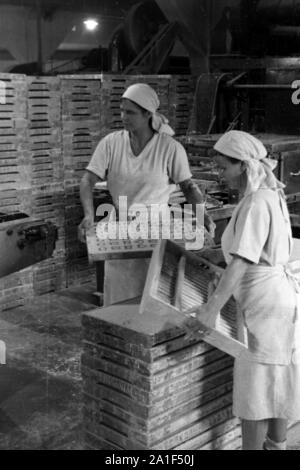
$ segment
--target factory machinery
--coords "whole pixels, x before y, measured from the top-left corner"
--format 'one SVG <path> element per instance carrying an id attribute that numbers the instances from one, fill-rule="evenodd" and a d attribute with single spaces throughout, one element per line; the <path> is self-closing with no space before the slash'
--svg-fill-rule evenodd
<path id="1" fill-rule="evenodd" d="M 208 151 L 221 133 L 233 129 L 240 129 L 254 134 L 264 142 L 271 157 L 278 160 L 277 177 L 285 183 L 295 234 L 299 235 L 300 164 L 300 0 L 227 0 L 206 2 L 199 0 L 192 2 L 188 6 L 179 0 L 168 2 L 164 0 L 148 0 L 134 5 L 113 36 L 111 45 L 117 52 L 119 63 L 114 62 L 115 70 L 123 74 L 190 73 L 195 77 L 195 90 L 192 111 L 186 118 L 188 122 L 187 133 L 179 138 L 188 151 L 195 178 L 215 181 L 208 189 L 215 195 L 217 177 L 213 170 L 209 172 Z M 174 72 L 174 44 L 179 40 L 184 45 L 190 60 L 190 67 L 183 72 Z M 219 195 L 223 192 L 224 200 L 228 202 L 228 192 L 220 184 Z M 205 55 L 207 60 L 207 67 L 203 67 Z M 209 26 L 205 37 L 205 26 L 208 22 Z"/>
<path id="2" fill-rule="evenodd" d="M 179 0 L 168 2 L 164 0 L 147 0 L 136 4 L 129 11 L 124 21 L 115 32 L 111 40 L 110 49 L 116 60 L 112 64 L 112 71 L 126 74 L 187 73 L 199 78 L 196 89 L 195 101 L 197 106 L 194 112 L 189 131 L 202 134 L 223 132 L 231 128 L 241 129 L 253 132 L 299 135 L 300 127 L 299 113 L 300 107 L 300 0 L 275 1 L 271 0 L 229 0 L 204 2 L 200 0 L 191 2 L 189 7 Z M 182 60 L 180 65 L 173 48 L 179 41 L 185 46 L 186 54 L 189 58 L 189 66 Z M 203 30 L 209 24 L 205 35 Z"/>
<path id="3" fill-rule="evenodd" d="M 117 28 L 113 34 L 110 42 L 109 51 L 112 55 L 112 70 L 116 72 L 132 73 L 171 73 L 175 62 L 180 59 L 172 49 L 178 39 L 183 43 L 192 62 L 206 53 L 211 56 L 211 70 L 220 67 L 229 56 L 238 58 L 240 63 L 246 59 L 249 66 L 252 58 L 281 57 L 299 57 L 300 45 L 300 0 L 211 0 L 207 3 L 203 0 L 194 0 L 187 5 L 179 0 L 145 0 L 135 3 L 128 12 L 123 22 Z M 181 56 L 181 64 L 176 63 L 182 67 L 187 65 Z M 217 55 L 221 61 L 215 62 Z M 195 64 L 191 63 L 191 68 L 196 68 Z"/>
<path id="4" fill-rule="evenodd" d="M 7 276 L 50 257 L 54 251 L 57 238 L 57 229 L 52 223 L 30 217 L 23 213 L 18 212 L 8 214 L 0 213 L 0 257 L 1 261 L 0 268 L 0 278 Z M 5 343 L 0 339 L 0 364 L 5 364 L 5 354 L 6 350 Z"/>

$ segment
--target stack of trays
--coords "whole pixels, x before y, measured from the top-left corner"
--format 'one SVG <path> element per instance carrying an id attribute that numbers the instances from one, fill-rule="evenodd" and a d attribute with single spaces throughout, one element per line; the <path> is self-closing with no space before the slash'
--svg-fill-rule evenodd
<path id="1" fill-rule="evenodd" d="M 162 315 L 150 311 L 143 315 L 139 313 L 139 299 L 125 304 L 118 304 L 89 312 L 83 315 L 83 328 L 84 350 L 82 357 L 82 370 L 84 393 L 84 428 L 86 449 L 118 450 L 134 450 L 149 449 L 169 450 L 218 449 L 223 450 L 239 448 L 241 443 L 239 422 L 232 415 L 232 358 L 201 340 L 186 340 L 182 325 L 183 316 L 176 313 Z"/>

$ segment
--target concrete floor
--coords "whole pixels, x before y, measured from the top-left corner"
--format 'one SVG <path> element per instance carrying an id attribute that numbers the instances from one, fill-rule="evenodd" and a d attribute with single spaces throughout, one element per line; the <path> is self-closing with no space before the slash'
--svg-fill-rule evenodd
<path id="1" fill-rule="evenodd" d="M 71 288 L 63 291 L 38 297 L 29 305 L 0 313 L 0 339 L 6 342 L 7 350 L 7 364 L 0 367 L 0 450 L 80 450 L 84 448 L 82 440 L 81 391 L 80 359 L 81 353 L 81 312 L 95 308 L 97 300 L 93 293 L 96 286 L 91 286 Z M 300 424 L 289 430 L 289 449 L 300 450 Z"/>
<path id="2" fill-rule="evenodd" d="M 57 450 L 62 449 L 74 450 L 83 449 L 81 430 L 81 383 L 80 366 L 81 344 L 81 312 L 95 308 L 97 302 L 92 293 L 95 289 L 92 285 L 86 288 L 73 288 L 54 294 L 45 295 L 36 299 L 30 305 L 0 313 L 0 335 L 7 348 L 7 364 L 0 366 L 0 449 L 36 450 L 41 449 Z"/>

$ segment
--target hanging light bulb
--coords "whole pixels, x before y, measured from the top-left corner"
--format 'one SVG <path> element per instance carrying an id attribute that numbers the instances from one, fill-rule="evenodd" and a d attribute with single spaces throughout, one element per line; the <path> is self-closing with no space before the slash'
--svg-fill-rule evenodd
<path id="1" fill-rule="evenodd" d="M 85 26 L 88 31 L 93 31 L 97 28 L 99 24 L 97 20 L 95 19 L 90 18 L 85 20 L 84 23 Z"/>

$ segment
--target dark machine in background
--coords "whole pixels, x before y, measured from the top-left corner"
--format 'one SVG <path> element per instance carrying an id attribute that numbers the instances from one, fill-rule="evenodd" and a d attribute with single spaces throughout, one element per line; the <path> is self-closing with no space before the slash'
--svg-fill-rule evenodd
<path id="1" fill-rule="evenodd" d="M 133 6 L 127 15 L 123 23 L 117 29 L 113 35 L 110 45 L 110 49 L 112 53 L 112 68 L 119 67 L 119 70 L 124 70 L 128 66 L 153 38 L 158 33 L 159 29 L 167 23 L 167 20 L 159 8 L 155 1 L 149 1 L 145 2 L 141 2 Z M 117 58 L 118 63 L 114 62 Z"/>
<path id="2" fill-rule="evenodd" d="M 235 2 L 229 1 L 227 5 L 223 7 L 221 17 L 215 26 L 212 31 L 212 41 L 211 50 L 213 54 L 220 53 L 237 53 L 244 54 L 251 57 L 256 56 L 264 57 L 267 56 L 290 56 L 294 54 L 299 55 L 300 47 L 300 4 L 299 0 L 284 0 L 280 1 L 272 0 L 239 0 Z"/>
<path id="3" fill-rule="evenodd" d="M 16 272 L 50 257 L 55 249 L 55 243 L 57 239 L 57 229 L 51 222 L 47 222 L 29 217 L 25 214 L 19 212 L 10 214 L 0 213 L 0 278 Z"/>
<path id="4" fill-rule="evenodd" d="M 223 1 L 213 0 L 206 2 L 199 0 L 199 5 L 204 4 L 202 17 L 188 17 L 189 25 L 194 27 L 196 22 L 199 35 L 205 21 L 210 22 L 208 42 L 210 42 L 209 53 L 213 55 L 226 55 L 230 54 L 239 55 L 241 59 L 251 58 L 280 57 L 300 56 L 300 0 L 284 0 L 280 1 L 268 0 L 233 0 Z M 116 71 L 124 71 L 138 56 L 147 55 L 152 45 L 152 53 L 160 42 L 159 52 L 164 58 L 161 62 L 160 72 L 172 68 L 172 61 L 186 67 L 187 74 L 190 66 L 183 58 L 169 56 L 177 39 L 181 39 L 184 44 L 186 32 L 181 18 L 187 15 L 185 2 L 173 0 L 167 10 L 175 13 L 169 18 L 164 13 L 165 0 L 146 0 L 138 3 L 131 8 L 127 14 L 124 21 L 116 30 L 111 40 L 109 51 L 111 58 L 111 70 Z M 155 73 L 152 62 L 148 60 L 147 64 L 143 62 L 144 72 L 148 66 L 148 73 Z M 205 3 L 207 3 L 207 13 L 208 19 L 205 15 Z M 166 34 L 168 28 L 173 30 L 171 34 Z M 177 28 L 172 28 L 174 23 L 176 17 Z M 158 34 L 164 30 L 162 37 Z M 165 53 L 169 44 L 168 54 Z M 138 73 L 142 72 L 141 67 Z"/>
<path id="5" fill-rule="evenodd" d="M 112 36 L 108 50 L 108 55 L 110 59 L 110 70 L 114 72 L 121 72 L 126 74 L 139 73 L 190 73 L 188 57 L 178 57 L 171 55 L 174 46 L 179 34 L 179 28 L 177 22 L 169 22 L 155 0 L 146 0 L 138 3 L 131 8 L 126 16 L 124 21 L 116 30 Z"/>
<path id="6" fill-rule="evenodd" d="M 278 159 L 277 175 L 286 185 L 286 193 L 290 195 L 300 192 L 300 0 L 209 0 L 193 0 L 186 5 L 182 0 L 144 0 L 133 5 L 112 37 L 109 52 L 111 70 L 123 74 L 147 74 L 174 73 L 172 51 L 175 43 L 179 40 L 186 46 L 187 55 L 194 66 L 193 71 L 189 65 L 179 73 L 192 73 L 195 77 L 194 105 L 188 118 L 189 122 L 187 135 L 183 142 L 189 149 L 189 138 L 197 139 L 197 135 L 214 135 L 233 129 L 240 129 L 262 136 L 272 150 L 272 157 Z M 197 44 L 201 48 L 196 36 L 200 35 L 205 23 L 209 22 L 208 49 L 209 69 L 195 75 L 195 55 L 193 51 Z"/>
<path id="7" fill-rule="evenodd" d="M 212 31 L 211 38 L 210 73 L 205 73 L 198 77 L 192 113 L 190 118 L 189 133 L 195 140 L 197 135 L 218 134 L 233 129 L 244 130 L 256 134 L 267 141 L 271 148 L 275 148 L 272 157 L 278 159 L 278 176 L 286 185 L 286 193 L 290 195 L 300 192 L 300 74 L 300 0 L 273 1 L 265 0 L 241 0 L 224 2 L 221 16 Z M 299 206 L 299 199 L 293 203 L 293 211 Z"/>
<path id="8" fill-rule="evenodd" d="M 300 58 L 300 0 L 295 0 L 234 0 L 222 3 L 222 10 L 219 14 L 220 18 L 211 31 L 210 80 L 207 79 L 207 87 L 213 95 L 215 122 L 210 127 L 199 123 L 197 128 L 204 132 L 222 132 L 230 128 L 240 128 L 252 132 L 296 135 L 300 134 L 300 107 L 297 90 L 300 86 Z M 215 11 L 219 2 L 215 2 Z"/>
<path id="9" fill-rule="evenodd" d="M 188 141 L 191 136 L 194 142 L 197 136 L 217 134 L 233 129 L 239 129 L 261 135 L 272 149 L 272 157 L 278 159 L 277 175 L 286 185 L 286 192 L 290 195 L 300 191 L 300 12 L 300 0 L 212 0 L 208 2 L 201 0 L 194 0 L 194 10 L 179 0 L 172 0 L 168 3 L 164 0 L 146 0 L 133 6 L 113 36 L 110 47 L 111 67 L 116 72 L 128 74 L 172 73 L 172 62 L 170 54 L 178 38 L 186 45 L 184 22 L 189 25 L 195 37 L 197 32 L 196 23 L 199 22 L 198 31 L 202 28 L 199 17 L 202 22 L 209 21 L 209 70 L 195 77 L 195 86 L 194 104 L 189 117 L 189 123 L 187 135 L 183 141 L 189 149 Z M 192 16 L 193 11 L 198 12 L 200 17 Z M 203 17 L 201 13 L 200 4 L 203 5 Z M 184 73 L 191 73 L 188 66 Z"/>
<path id="10" fill-rule="evenodd" d="M 50 257 L 54 251 L 57 238 L 57 228 L 50 222 L 34 219 L 23 213 L 18 212 L 8 214 L 0 213 L 0 278 L 4 277 L 21 270 Z M 6 364 L 6 345 L 1 339 L 0 334 L 0 364 Z"/>

